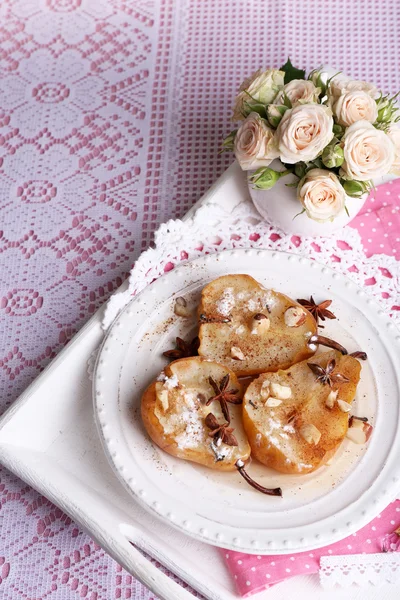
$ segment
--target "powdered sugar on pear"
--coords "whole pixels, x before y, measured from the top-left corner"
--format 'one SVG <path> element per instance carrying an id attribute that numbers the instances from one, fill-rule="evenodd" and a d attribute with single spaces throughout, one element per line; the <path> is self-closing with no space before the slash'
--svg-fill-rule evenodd
<path id="1" fill-rule="evenodd" d="M 238 444 L 237 446 L 231 445 L 229 436 L 219 439 L 218 434 L 214 435 L 207 424 L 211 412 L 218 426 L 226 424 L 226 420 L 218 400 L 210 400 L 216 395 L 210 379 L 219 382 L 228 375 L 229 381 L 228 391 L 237 389 L 240 401 L 240 385 L 235 375 L 224 366 L 200 357 L 191 357 L 175 361 L 165 368 L 165 376 L 151 385 L 145 393 L 142 400 L 142 418 L 150 437 L 163 449 L 175 456 L 222 470 L 233 470 L 237 459 L 242 458 L 246 461 L 251 452 L 243 427 L 241 416 L 242 405 L 229 404 L 230 420 L 229 428 L 233 428 L 233 434 Z"/>
<path id="2" fill-rule="evenodd" d="M 252 455 L 265 465 L 285 473 L 304 473 L 313 471 L 329 459 L 342 442 L 348 429 L 348 412 L 343 412 L 343 408 L 351 408 L 360 374 L 360 363 L 351 356 L 344 356 L 332 350 L 313 357 L 313 362 L 325 368 L 330 360 L 335 359 L 337 369 L 346 376 L 346 380 L 335 384 L 336 389 L 332 395 L 334 402 L 327 407 L 327 399 L 332 390 L 320 381 L 308 366 L 308 360 L 296 364 L 286 370 L 262 374 L 249 385 L 244 396 L 243 413 L 244 424 L 252 449 Z M 353 437 L 362 438 L 357 432 Z"/>
<path id="3" fill-rule="evenodd" d="M 308 343 L 310 336 L 316 333 L 316 323 L 313 317 L 297 303 L 286 296 L 273 290 L 264 287 L 248 275 L 227 275 L 214 280 L 203 289 L 199 308 L 200 324 L 199 335 L 200 341 L 199 354 L 224 364 L 239 375 L 245 375 L 286 368 L 292 364 L 312 355 Z M 296 319 L 296 327 L 289 327 L 285 321 L 285 314 L 288 309 L 295 309 Z M 240 360 L 230 352 L 232 348 L 239 347 L 245 358 Z"/>
<path id="4" fill-rule="evenodd" d="M 216 305 L 217 314 L 218 313 L 224 316 L 229 316 L 231 312 L 235 305 L 236 300 L 233 292 L 233 288 L 227 288 L 223 293 Z"/>

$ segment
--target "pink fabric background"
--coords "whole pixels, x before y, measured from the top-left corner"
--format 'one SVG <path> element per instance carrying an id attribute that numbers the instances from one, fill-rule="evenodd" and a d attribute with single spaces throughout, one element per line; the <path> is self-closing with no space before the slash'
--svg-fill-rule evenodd
<path id="1" fill-rule="evenodd" d="M 231 155 L 218 156 L 220 138 L 227 132 L 233 95 L 243 77 L 260 66 L 281 65 L 289 53 L 294 63 L 309 69 L 323 63 L 340 68 L 354 76 L 374 81 L 386 91 L 400 90 L 399 4 L 389 0 L 307 0 L 294 4 L 289 1 L 181 0 L 1 0 L 0 9 L 0 367 L 1 411 L 8 407 L 125 278 L 135 259 L 149 244 L 157 225 L 171 216 L 181 216 L 231 162 Z M 1 470 L 0 595 L 4 600 L 141 598 L 148 600 L 153 596 L 129 576 L 60 511 L 6 471 Z M 393 183 L 387 198 L 356 221 L 369 252 L 399 253 L 399 186 Z"/>
<path id="2" fill-rule="evenodd" d="M 239 592 L 244 598 L 268 588 L 287 578 L 302 574 L 318 573 L 319 569 L 319 561 L 321 557 L 331 555 L 336 556 L 349 554 L 376 553 L 382 552 L 382 538 L 389 532 L 393 532 L 400 524 L 400 499 L 391 504 L 369 524 L 357 532 L 339 542 L 311 552 L 303 552 L 284 556 L 280 555 L 258 556 L 229 551 L 223 552 L 229 569 L 235 581 Z"/>

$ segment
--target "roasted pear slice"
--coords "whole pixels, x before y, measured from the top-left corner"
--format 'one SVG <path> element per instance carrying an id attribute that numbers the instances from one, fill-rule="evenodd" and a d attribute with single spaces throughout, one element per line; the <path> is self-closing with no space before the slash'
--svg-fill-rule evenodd
<path id="1" fill-rule="evenodd" d="M 242 390 L 235 374 L 223 365 L 198 357 L 189 357 L 172 362 L 165 370 L 159 379 L 148 387 L 142 398 L 141 411 L 144 425 L 151 439 L 163 450 L 174 456 L 207 466 L 213 469 L 224 471 L 235 470 L 238 459 L 244 462 L 250 457 L 250 447 L 242 425 Z"/>
<path id="2" fill-rule="evenodd" d="M 262 374 L 249 385 L 245 394 L 243 404 L 243 422 L 252 450 L 252 455 L 262 463 L 280 472 L 302 474 L 312 472 L 331 458 L 345 437 L 348 429 L 349 414 L 359 380 L 361 367 L 359 362 L 353 357 L 334 351 L 322 353 L 302 362 L 296 364 L 286 370 Z"/>
<path id="3" fill-rule="evenodd" d="M 317 347 L 309 344 L 311 338 L 316 335 L 317 327 L 315 319 L 304 307 L 281 293 L 265 288 L 249 275 L 238 274 L 222 276 L 205 286 L 202 291 L 199 313 L 200 326 L 199 330 L 200 346 L 198 351 L 200 355 L 224 364 L 238 375 L 249 375 L 286 368 L 312 355 Z"/>

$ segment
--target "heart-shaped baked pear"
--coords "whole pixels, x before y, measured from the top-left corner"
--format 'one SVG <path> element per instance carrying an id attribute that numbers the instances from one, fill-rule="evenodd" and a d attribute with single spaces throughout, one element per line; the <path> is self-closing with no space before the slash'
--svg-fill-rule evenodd
<path id="1" fill-rule="evenodd" d="M 171 455 L 223 471 L 235 470 L 237 460 L 246 461 L 250 455 L 250 446 L 244 431 L 242 421 L 242 390 L 235 374 L 223 365 L 198 357 L 178 359 L 167 366 L 159 381 L 153 382 L 147 389 L 142 398 L 141 410 L 143 422 L 150 437 L 159 447 Z"/>
<path id="2" fill-rule="evenodd" d="M 284 295 L 273 290 L 266 289 L 249 275 L 240 274 L 222 276 L 205 286 L 202 291 L 199 313 L 200 326 L 199 330 L 200 346 L 198 351 L 200 355 L 224 364 L 238 375 L 249 375 L 286 368 L 312 355 L 317 348 L 309 345 L 310 338 L 317 333 L 317 325 L 315 319 L 303 306 Z"/>
<path id="3" fill-rule="evenodd" d="M 331 458 L 345 437 L 348 429 L 349 414 L 359 380 L 361 367 L 359 362 L 353 357 L 334 351 L 322 353 L 302 362 L 296 364 L 286 370 L 262 374 L 250 384 L 245 393 L 243 404 L 243 422 L 252 450 L 252 455 L 262 463 L 280 472 L 302 474 L 312 472 Z"/>

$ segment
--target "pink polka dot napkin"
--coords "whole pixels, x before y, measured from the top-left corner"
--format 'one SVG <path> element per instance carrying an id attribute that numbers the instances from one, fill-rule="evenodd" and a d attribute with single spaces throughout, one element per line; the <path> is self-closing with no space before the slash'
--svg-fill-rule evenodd
<path id="1" fill-rule="evenodd" d="M 259 592 L 289 577 L 304 574 L 317 573 L 319 569 L 319 561 L 322 556 L 332 555 L 334 556 L 367 553 L 382 553 L 383 543 L 387 549 L 391 539 L 390 535 L 396 528 L 400 527 L 400 499 L 392 503 L 373 521 L 356 533 L 337 543 L 309 552 L 304 552 L 286 555 L 250 555 L 221 549 L 229 570 L 233 577 L 240 596 L 247 597 Z M 400 546 L 396 549 L 400 550 Z"/>
<path id="2" fill-rule="evenodd" d="M 288 555 L 255 556 L 231 551 L 222 550 L 227 566 L 235 581 L 239 594 L 246 597 L 261 591 L 287 578 L 297 575 L 318 572 L 320 557 L 328 555 L 338 555 L 382 552 L 382 538 L 400 526 L 400 500 L 397 500 L 386 508 L 384 512 L 357 533 L 337 543 L 312 552 L 305 552 Z M 386 254 L 400 260 L 400 178 L 380 186 L 369 197 L 363 208 L 350 225 L 359 231 L 367 257 L 376 254 Z M 400 297 L 394 300 L 394 308 L 400 309 Z"/>
<path id="3" fill-rule="evenodd" d="M 353 220 L 350 226 L 356 228 L 360 234 L 367 257 L 376 254 L 386 254 L 400 260 L 400 178 L 378 187 L 375 192 L 372 192 L 364 206 L 360 212 Z"/>

